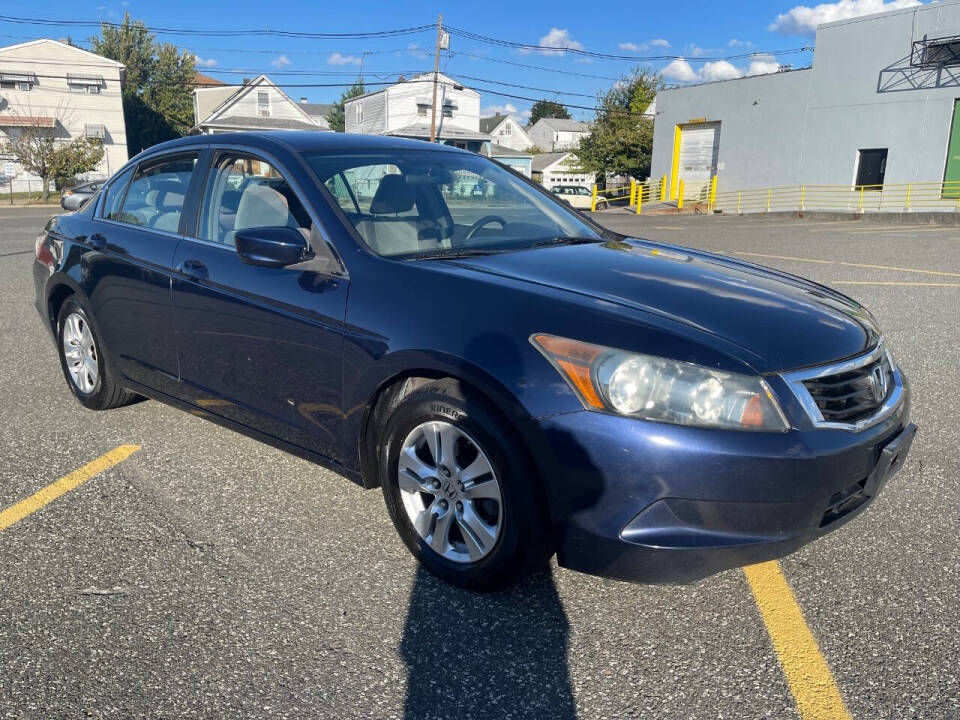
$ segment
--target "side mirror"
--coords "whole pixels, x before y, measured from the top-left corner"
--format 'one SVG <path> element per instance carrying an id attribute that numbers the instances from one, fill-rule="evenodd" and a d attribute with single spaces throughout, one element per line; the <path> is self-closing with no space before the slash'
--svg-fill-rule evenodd
<path id="1" fill-rule="evenodd" d="M 310 259 L 312 255 L 305 239 L 300 231 L 294 228 L 278 226 L 248 228 L 235 232 L 234 239 L 236 249 L 242 260 L 248 264 L 267 267 L 283 267 Z"/>

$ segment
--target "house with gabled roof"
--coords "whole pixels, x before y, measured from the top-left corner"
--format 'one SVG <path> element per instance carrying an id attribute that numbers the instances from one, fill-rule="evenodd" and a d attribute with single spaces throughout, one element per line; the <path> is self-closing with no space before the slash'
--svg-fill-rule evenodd
<path id="1" fill-rule="evenodd" d="M 433 109 L 434 72 L 430 72 L 399 81 L 394 84 L 349 100 L 345 102 L 345 132 L 375 134 L 430 140 Z M 477 152 L 493 139 L 479 128 L 480 94 L 442 73 L 437 73 L 437 87 L 436 138 L 438 142 Z"/>
<path id="2" fill-rule="evenodd" d="M 533 126 L 528 128 L 527 132 L 536 147 L 545 152 L 558 152 L 578 149 L 581 141 L 585 137 L 590 135 L 593 126 L 589 123 L 570 119 L 552 118 L 541 118 Z"/>
<path id="3" fill-rule="evenodd" d="M 123 64 L 56 40 L 44 38 L 0 48 L 0 145 L 28 129 L 39 129 L 58 141 L 67 142 L 82 136 L 99 139 L 104 146 L 104 158 L 96 168 L 81 179 L 103 179 L 121 167 L 129 159 L 121 91 L 125 68 Z M 14 192 L 41 190 L 41 180 L 23 169 L 12 156 L 0 156 L 0 184 L 11 183 Z"/>
<path id="4" fill-rule="evenodd" d="M 525 151 L 532 147 L 534 143 L 526 131 L 515 118 L 509 115 L 496 115 L 479 119 L 479 130 L 491 136 L 494 142 L 500 146 L 519 151 Z"/>
<path id="5" fill-rule="evenodd" d="M 191 132 L 195 134 L 209 134 L 250 130 L 304 130 L 329 131 L 329 124 L 308 112 L 304 105 L 293 100 L 265 74 L 252 79 L 245 79 L 242 85 L 198 86 L 193 90 L 195 125 Z"/>

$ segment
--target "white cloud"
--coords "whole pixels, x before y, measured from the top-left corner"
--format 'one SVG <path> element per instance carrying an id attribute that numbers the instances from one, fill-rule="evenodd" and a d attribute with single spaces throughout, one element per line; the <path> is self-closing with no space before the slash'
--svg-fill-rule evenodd
<path id="1" fill-rule="evenodd" d="M 640 51 L 646 51 L 652 48 L 670 48 L 671 46 L 667 40 L 661 38 L 658 38 L 642 43 L 624 42 L 618 44 L 620 50 L 635 52 Z"/>
<path id="2" fill-rule="evenodd" d="M 348 55 L 343 55 L 338 52 L 333 52 L 327 59 L 327 64 L 336 66 L 353 65 L 362 65 L 362 58 L 358 56 Z"/>
<path id="3" fill-rule="evenodd" d="M 430 53 L 423 48 L 417 43 L 412 43 L 407 46 L 407 53 L 415 57 L 420 58 L 424 58 L 429 57 Z"/>
<path id="4" fill-rule="evenodd" d="M 751 76 L 775 73 L 779 71 L 781 67 L 774 57 L 769 55 L 758 55 L 753 56 L 745 74 Z"/>
<path id="5" fill-rule="evenodd" d="M 482 108 L 480 112 L 480 117 L 489 117 L 495 115 L 511 115 L 518 121 L 522 123 L 531 117 L 531 111 L 528 109 L 521 111 L 513 103 L 506 103 L 501 105 L 493 105 Z"/>
<path id="6" fill-rule="evenodd" d="M 557 48 L 554 50 L 540 50 L 536 52 L 546 55 L 558 55 L 563 54 L 564 49 L 583 50 L 584 46 L 578 41 L 571 39 L 568 29 L 561 29 L 553 27 L 547 34 L 540 38 L 537 44 L 542 47 L 549 48 Z M 520 52 L 530 52 L 528 50 Z"/>
<path id="7" fill-rule="evenodd" d="M 836 2 L 819 4 L 813 7 L 802 5 L 797 6 L 785 13 L 779 14 L 775 20 L 768 26 L 767 30 L 787 35 L 814 35 L 819 24 L 887 11 L 916 6 L 922 4 L 919 0 L 891 0 L 887 3 L 883 0 L 840 0 Z"/>
<path id="8" fill-rule="evenodd" d="M 194 62 L 196 67 L 201 67 L 208 68 L 215 67 L 219 62 L 215 59 L 210 58 L 204 59 L 197 55 L 194 55 Z"/>
<path id="9" fill-rule="evenodd" d="M 280 55 L 270 63 L 273 67 L 279 68 L 288 66 L 292 63 L 286 55 Z"/>
<path id="10" fill-rule="evenodd" d="M 742 76 L 742 71 L 729 62 L 724 60 L 705 62 L 698 74 L 700 79 L 707 82 L 725 80 L 735 79 Z"/>
<path id="11" fill-rule="evenodd" d="M 699 79 L 697 74 L 686 60 L 682 58 L 677 58 L 670 62 L 661 72 L 664 78 L 681 83 L 688 83 L 693 82 Z"/>
<path id="12" fill-rule="evenodd" d="M 753 47 L 753 43 L 747 40 L 743 40 L 734 38 L 728 42 L 728 47 L 735 48 L 746 48 Z"/>
<path id="13" fill-rule="evenodd" d="M 747 67 L 738 67 L 725 60 L 707 61 L 697 71 L 683 58 L 675 59 L 661 71 L 664 78 L 677 83 L 710 82 L 735 79 L 743 77 L 774 73 L 780 71 L 780 65 L 772 55 L 758 55 L 751 56 L 751 61 Z"/>

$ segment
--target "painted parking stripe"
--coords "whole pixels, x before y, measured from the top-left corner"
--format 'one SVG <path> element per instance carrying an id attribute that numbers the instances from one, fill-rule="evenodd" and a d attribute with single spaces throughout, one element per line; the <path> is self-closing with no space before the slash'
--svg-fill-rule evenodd
<path id="1" fill-rule="evenodd" d="M 960 283 L 956 283 L 916 282 L 873 281 L 838 280 L 840 281 L 830 281 L 830 284 L 849 285 L 868 285 L 891 286 L 928 287 L 956 287 L 960 288 Z"/>
<path id="2" fill-rule="evenodd" d="M 773 561 L 746 567 L 744 571 L 802 720 L 852 720 L 831 672 L 804 618 L 802 611 L 777 562 Z"/>
<path id="3" fill-rule="evenodd" d="M 97 475 L 121 463 L 141 448 L 135 445 L 121 445 L 80 468 L 48 485 L 33 495 L 15 504 L 0 512 L 0 533 L 16 523 L 44 507 L 66 493 L 75 489 Z"/>
<path id="4" fill-rule="evenodd" d="M 953 277 L 960 277 L 960 273 L 922 269 L 847 262 L 845 261 L 828 260 L 757 253 L 734 251 L 735 255 L 776 259 L 800 262 L 823 264 L 832 264 L 850 267 L 854 267 L 926 274 Z"/>

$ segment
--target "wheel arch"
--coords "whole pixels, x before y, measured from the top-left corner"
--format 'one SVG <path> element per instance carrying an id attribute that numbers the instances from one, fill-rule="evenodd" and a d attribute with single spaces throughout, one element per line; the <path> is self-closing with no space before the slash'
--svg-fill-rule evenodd
<path id="1" fill-rule="evenodd" d="M 488 401 L 507 421 L 515 432 L 522 438 L 521 422 L 531 416 L 510 390 L 484 370 L 459 358 L 454 363 L 443 357 L 434 363 L 414 365 L 394 369 L 379 380 L 365 402 L 365 410 L 359 423 L 357 449 L 365 488 L 379 487 L 379 476 L 376 470 L 376 449 L 380 441 L 378 431 L 389 412 L 405 397 L 415 390 L 433 381 L 450 378 L 457 381 L 469 392 L 473 392 Z"/>
<path id="2" fill-rule="evenodd" d="M 81 289 L 67 276 L 61 276 L 52 281 L 48 286 L 46 303 L 47 319 L 50 329 L 56 334 L 57 329 L 56 325 L 59 312 L 66 299 L 73 295 L 78 295 L 85 300 L 85 295 Z"/>

